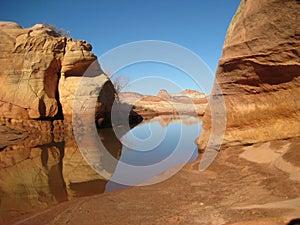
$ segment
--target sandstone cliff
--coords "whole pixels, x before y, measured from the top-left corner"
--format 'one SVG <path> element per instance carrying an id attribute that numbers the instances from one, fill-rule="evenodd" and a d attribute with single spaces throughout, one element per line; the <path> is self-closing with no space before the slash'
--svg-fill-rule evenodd
<path id="1" fill-rule="evenodd" d="M 228 30 L 223 50 L 223 54 L 216 73 L 216 79 L 222 90 L 225 101 L 227 113 L 227 125 L 224 143 L 231 145 L 252 143 L 300 136 L 300 20 L 300 6 L 299 1 L 293 0 L 282 1 L 274 0 L 251 1 L 243 0 Z M 198 140 L 199 149 L 204 149 L 209 138 L 211 127 L 210 109 L 208 107 L 203 120 L 203 131 Z M 211 98 L 211 104 L 215 101 Z M 217 94 L 213 92 L 212 97 Z"/>
<path id="2" fill-rule="evenodd" d="M 5 118 L 11 118 L 22 121 L 34 119 L 64 119 L 70 123 L 72 117 L 73 103 L 79 83 L 86 70 L 97 58 L 91 51 L 92 49 L 91 45 L 84 41 L 78 41 L 71 38 L 63 37 L 50 27 L 40 24 L 38 24 L 30 28 L 22 28 L 18 24 L 10 22 L 0 22 L 0 66 L 1 70 L 0 75 L 0 81 L 2 85 L 0 92 L 0 117 Z M 105 117 L 109 117 L 109 112 L 114 99 L 115 90 L 111 82 L 99 67 L 98 73 L 91 76 L 99 86 L 95 88 L 102 88 L 100 95 L 105 95 L 105 100 L 99 96 L 96 114 L 98 118 Z M 87 96 L 80 96 L 87 98 L 91 97 L 88 93 Z"/>

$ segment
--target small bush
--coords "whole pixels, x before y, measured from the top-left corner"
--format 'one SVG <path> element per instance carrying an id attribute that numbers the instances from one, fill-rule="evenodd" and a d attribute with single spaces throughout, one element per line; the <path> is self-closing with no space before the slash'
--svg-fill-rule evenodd
<path id="1" fill-rule="evenodd" d="M 55 32 L 61 37 L 69 37 L 70 33 L 70 32 L 62 28 L 61 28 L 58 30 L 56 26 L 51 24 L 44 23 L 43 25 L 44 27 L 49 29 Z"/>

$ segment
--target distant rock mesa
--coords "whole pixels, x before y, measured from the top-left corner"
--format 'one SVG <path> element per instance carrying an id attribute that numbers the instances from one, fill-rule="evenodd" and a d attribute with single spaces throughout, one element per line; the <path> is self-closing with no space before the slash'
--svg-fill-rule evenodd
<path id="1" fill-rule="evenodd" d="M 148 95 L 143 95 L 138 93 L 130 92 L 123 92 L 119 93 L 119 98 L 121 102 L 134 106 L 136 112 L 143 116 L 150 116 L 164 115 L 183 114 L 187 114 L 196 116 L 198 115 L 203 116 L 205 109 L 207 106 L 207 96 L 203 93 L 194 90 L 190 90 L 186 89 L 178 93 L 172 94 L 169 93 L 165 90 L 160 90 L 156 96 Z"/>
<path id="2" fill-rule="evenodd" d="M 224 143 L 228 145 L 245 144 L 300 136 L 300 20 L 300 1 L 292 0 L 283 1 L 273 0 L 262 0 L 258 2 L 243 0 L 229 27 L 224 45 L 223 52 L 216 75 L 216 80 L 222 89 L 226 105 L 227 115 L 227 125 Z M 197 141 L 200 149 L 204 149 L 210 136 L 211 122 L 210 107 L 207 107 L 203 121 L 203 131 Z"/>

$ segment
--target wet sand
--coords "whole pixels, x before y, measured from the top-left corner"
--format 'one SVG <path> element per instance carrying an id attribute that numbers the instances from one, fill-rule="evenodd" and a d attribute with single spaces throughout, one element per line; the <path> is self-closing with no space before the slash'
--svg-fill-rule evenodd
<path id="1" fill-rule="evenodd" d="M 171 178 L 159 184 L 142 187 L 134 187 L 91 197 L 86 197 L 63 203 L 33 215 L 15 217 L 9 224 L 44 224 L 204 224 L 234 224 L 238 225 L 245 224 L 286 224 L 292 219 L 300 217 L 300 181 L 299 177 L 300 161 L 299 149 L 300 145 L 300 137 L 295 139 L 276 141 L 248 146 L 239 146 L 227 148 L 223 148 L 214 163 L 204 172 L 197 171 L 199 160 L 188 164 L 181 171 Z"/>

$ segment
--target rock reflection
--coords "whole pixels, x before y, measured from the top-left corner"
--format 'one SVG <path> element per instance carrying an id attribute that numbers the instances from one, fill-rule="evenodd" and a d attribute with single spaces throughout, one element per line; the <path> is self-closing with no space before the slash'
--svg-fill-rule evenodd
<path id="1" fill-rule="evenodd" d="M 170 177 L 180 170 L 186 162 L 195 160 L 198 155 L 198 149 L 194 142 L 201 130 L 201 118 L 197 117 L 170 115 L 172 116 L 163 115 L 144 121 L 127 133 L 120 139 L 123 144 L 122 155 L 112 176 L 106 186 L 106 190 L 107 192 L 125 188 L 128 186 L 143 185 L 147 184 L 148 185 L 160 182 Z"/>
<path id="2" fill-rule="evenodd" d="M 18 215 L 31 212 L 37 209 L 41 209 L 67 199 L 67 196 L 64 182 L 61 171 L 62 165 L 62 155 L 59 147 L 54 144 L 49 144 L 49 145 L 30 147 L 24 146 L 15 146 L 6 148 L 0 153 L 1 157 L 0 184 L 0 189 L 1 203 L 0 207 L 1 211 L 1 217 L 9 220 Z"/>
<path id="3" fill-rule="evenodd" d="M 40 137 L 33 135 L 23 143 L 6 147 L 0 153 L 0 223 L 6 224 L 15 221 L 20 216 L 28 213 L 32 213 L 49 207 L 63 201 L 69 200 L 78 197 L 103 193 L 106 185 L 107 181 L 90 167 L 81 154 L 73 137 L 64 135 L 44 135 L 48 137 Z M 118 159 L 121 154 L 121 144 L 113 134 L 113 130 L 110 128 L 100 130 L 99 136 L 112 155 Z M 37 140 L 41 140 L 40 144 Z"/>
<path id="4" fill-rule="evenodd" d="M 187 115 L 160 115 L 162 116 L 158 116 L 153 118 L 152 117 L 150 121 L 153 122 L 158 121 L 159 123 L 162 127 L 166 127 L 171 123 L 181 123 L 187 125 L 191 125 L 199 123 L 200 120 L 201 122 L 201 118 L 199 117 L 195 117 Z M 149 120 L 147 121 L 149 122 Z"/>
<path id="5" fill-rule="evenodd" d="M 10 224 L 15 221 L 19 220 L 21 216 L 37 212 L 59 203 L 65 201 L 84 196 L 99 194 L 103 193 L 105 189 L 110 191 L 126 187 L 126 185 L 121 185 L 110 182 L 98 173 L 90 166 L 91 162 L 87 162 L 84 157 L 86 157 L 79 149 L 74 137 L 68 133 L 56 133 L 51 135 L 46 133 L 31 133 L 25 141 L 6 145 L 0 153 L 0 224 Z M 116 176 L 116 171 L 118 174 L 117 164 L 109 164 L 106 155 L 113 156 L 118 164 L 121 155 L 123 147 L 114 132 L 113 128 L 102 128 L 95 134 L 100 136 L 95 139 L 83 139 L 81 144 L 85 145 L 88 152 L 88 156 L 97 156 L 90 158 L 93 164 L 100 168 L 104 169 L 110 174 Z M 161 116 L 144 123 L 157 122 L 164 128 L 177 121 L 187 125 L 199 123 L 199 118 L 184 117 L 179 119 L 175 117 L 165 116 Z M 104 154 L 101 149 L 92 149 L 88 146 L 93 146 L 97 138 L 101 141 L 108 152 Z M 117 133 L 125 135 L 125 131 L 121 126 L 117 128 Z M 127 151 L 122 156 L 124 160 L 131 151 Z M 169 151 L 170 143 L 168 142 L 164 148 Z M 176 137 L 170 134 L 175 141 Z"/>

